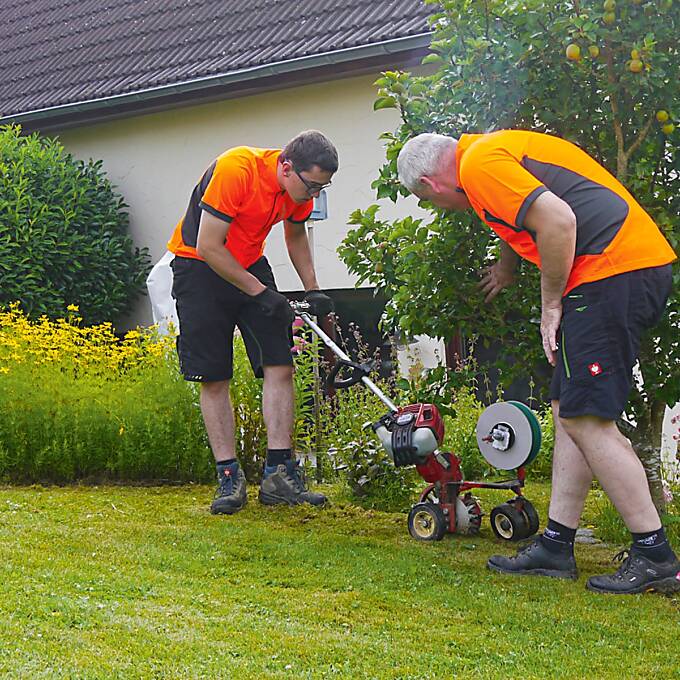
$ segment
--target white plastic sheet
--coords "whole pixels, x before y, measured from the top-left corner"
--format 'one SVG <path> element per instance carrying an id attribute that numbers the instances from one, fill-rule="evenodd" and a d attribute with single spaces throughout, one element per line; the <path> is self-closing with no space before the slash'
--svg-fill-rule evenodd
<path id="1" fill-rule="evenodd" d="M 172 295 L 173 273 L 170 264 L 174 257 L 173 253 L 167 251 L 163 256 L 154 266 L 148 276 L 146 281 L 149 298 L 151 305 L 154 324 L 158 326 L 159 333 L 166 335 L 172 331 L 175 334 L 179 332 L 179 323 L 176 308 L 176 303 Z"/>

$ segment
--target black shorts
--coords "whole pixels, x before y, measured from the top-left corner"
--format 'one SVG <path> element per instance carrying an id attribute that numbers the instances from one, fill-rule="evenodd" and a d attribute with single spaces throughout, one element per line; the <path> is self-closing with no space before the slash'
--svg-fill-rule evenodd
<path id="1" fill-rule="evenodd" d="M 236 325 L 241 332 L 252 368 L 257 377 L 263 377 L 263 366 L 292 365 L 292 330 L 289 324 L 272 319 L 264 315 L 260 306 L 252 301 L 251 297 L 223 279 L 203 261 L 189 258 L 176 257 L 171 264 L 174 272 L 172 294 L 176 300 L 180 330 L 177 345 L 180 367 L 185 379 L 189 381 L 206 382 L 229 380 L 233 374 L 233 335 Z M 276 289 L 272 271 L 265 257 L 261 257 L 247 270 L 269 288 Z"/>
<path id="2" fill-rule="evenodd" d="M 616 420 L 625 409 L 632 383 L 632 368 L 637 361 L 642 333 L 657 324 L 662 317 L 672 284 L 671 264 L 625 273 L 576 287 L 563 298 L 563 314 L 558 339 L 558 355 L 550 390 L 550 399 L 560 401 L 559 416 L 566 418 L 591 415 L 610 420 Z"/>

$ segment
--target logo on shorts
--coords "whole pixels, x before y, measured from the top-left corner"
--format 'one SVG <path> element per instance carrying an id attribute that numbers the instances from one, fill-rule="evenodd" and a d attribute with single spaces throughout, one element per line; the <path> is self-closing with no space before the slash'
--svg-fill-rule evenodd
<path id="1" fill-rule="evenodd" d="M 602 368 L 600 364 L 596 362 L 589 365 L 588 368 L 592 376 L 596 376 L 601 374 L 602 372 Z"/>

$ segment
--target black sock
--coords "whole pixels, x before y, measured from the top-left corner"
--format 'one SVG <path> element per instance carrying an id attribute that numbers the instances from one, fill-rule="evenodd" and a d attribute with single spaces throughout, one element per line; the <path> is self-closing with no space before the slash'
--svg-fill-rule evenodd
<path id="1" fill-rule="evenodd" d="M 666 537 L 664 528 L 662 527 L 657 530 L 643 533 L 631 533 L 633 541 L 632 546 L 632 552 L 641 555 L 654 562 L 661 562 L 669 560 L 673 558 L 674 554 Z"/>
<path id="2" fill-rule="evenodd" d="M 542 535 L 539 539 L 543 545 L 549 552 L 556 553 L 573 553 L 576 530 L 561 524 L 549 518 L 548 523 Z"/>
<path id="3" fill-rule="evenodd" d="M 289 447 L 288 449 L 267 449 L 266 464 L 267 467 L 275 467 L 281 464 L 284 464 L 292 459 L 292 451 Z"/>

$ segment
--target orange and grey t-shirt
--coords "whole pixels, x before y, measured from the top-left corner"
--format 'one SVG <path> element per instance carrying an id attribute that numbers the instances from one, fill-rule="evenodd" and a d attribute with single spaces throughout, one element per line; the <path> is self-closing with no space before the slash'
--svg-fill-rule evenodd
<path id="1" fill-rule="evenodd" d="M 277 165 L 281 150 L 241 146 L 227 150 L 209 167 L 193 190 L 186 213 L 177 225 L 167 247 L 174 255 L 202 260 L 196 251 L 198 232 L 202 209 L 229 223 L 225 247 L 244 268 L 251 266 L 263 253 L 265 240 L 274 225 L 283 220 L 299 223 L 307 221 L 312 211 L 313 200 L 298 204 L 281 188 L 277 180 Z"/>
<path id="2" fill-rule="evenodd" d="M 676 259 L 675 253 L 655 223 L 618 180 L 580 148 L 565 140 L 545 134 L 519 130 L 505 130 L 492 133 L 461 135 L 456 152 L 456 166 L 458 182 L 478 216 L 522 257 L 541 267 L 534 233 L 524 225 L 526 214 L 535 199 L 545 191 L 550 191 L 568 204 L 576 217 L 577 226 L 575 259 L 564 293 L 579 285 L 629 271 L 668 264 Z"/>

